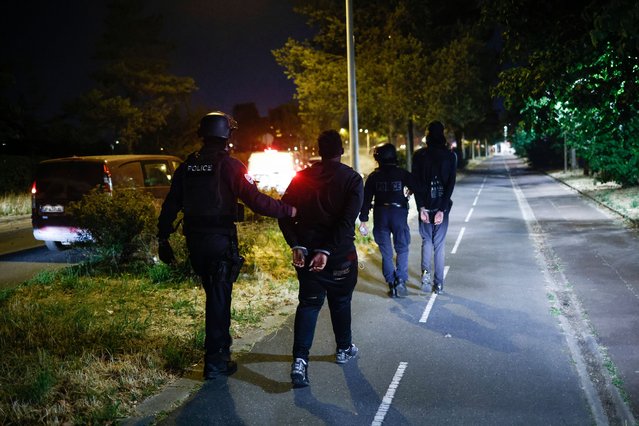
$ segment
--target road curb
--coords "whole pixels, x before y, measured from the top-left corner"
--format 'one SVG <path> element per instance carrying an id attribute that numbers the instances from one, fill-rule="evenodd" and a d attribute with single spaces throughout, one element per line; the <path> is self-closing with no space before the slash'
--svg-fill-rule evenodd
<path id="1" fill-rule="evenodd" d="M 633 228 L 639 228 L 639 220 L 634 219 L 597 199 L 587 193 L 576 188 L 572 186 L 568 183 L 556 177 L 545 171 L 542 172 L 556 181 L 562 184 L 586 198 L 594 202 L 598 205 L 617 215 L 618 216 L 629 223 Z"/>
<path id="2" fill-rule="evenodd" d="M 158 393 L 144 400 L 137 406 L 132 416 L 121 421 L 117 425 L 126 426 L 145 426 L 155 424 L 166 415 L 178 408 L 193 394 L 199 390 L 205 382 L 201 377 L 203 367 L 201 363 L 194 366 L 183 375 L 167 385 Z M 251 350 L 255 344 L 282 326 L 295 311 L 296 304 L 286 305 L 264 319 L 263 326 L 246 332 L 241 338 L 234 339 L 233 348 L 236 360 L 240 362 L 243 355 Z"/>

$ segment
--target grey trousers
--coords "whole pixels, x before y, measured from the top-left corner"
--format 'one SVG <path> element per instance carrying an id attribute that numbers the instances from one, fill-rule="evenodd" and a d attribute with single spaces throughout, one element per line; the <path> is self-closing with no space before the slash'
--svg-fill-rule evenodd
<path id="1" fill-rule="evenodd" d="M 431 223 L 427 224 L 418 219 L 419 223 L 419 232 L 422 239 L 421 254 L 421 270 L 430 272 L 433 277 L 433 284 L 443 286 L 444 282 L 445 250 L 445 241 L 449 220 L 448 213 L 445 213 L 443 221 L 440 225 L 435 225 Z M 432 267 L 432 261 L 434 258 L 434 270 Z"/>

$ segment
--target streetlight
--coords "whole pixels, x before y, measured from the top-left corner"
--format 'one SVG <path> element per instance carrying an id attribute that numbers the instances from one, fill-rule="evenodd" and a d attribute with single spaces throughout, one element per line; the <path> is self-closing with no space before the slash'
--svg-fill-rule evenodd
<path id="1" fill-rule="evenodd" d="M 347 64 L 348 82 L 348 95 L 349 117 L 349 131 L 352 141 L 351 147 L 352 159 L 351 165 L 355 171 L 360 172 L 358 150 L 359 143 L 358 140 L 357 105 L 355 68 L 354 36 L 353 33 L 353 13 L 352 0 L 346 0 L 346 22 L 347 54 L 348 60 Z"/>

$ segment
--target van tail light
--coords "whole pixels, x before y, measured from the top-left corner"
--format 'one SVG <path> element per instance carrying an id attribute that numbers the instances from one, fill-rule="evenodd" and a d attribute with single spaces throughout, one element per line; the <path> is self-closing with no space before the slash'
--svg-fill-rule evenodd
<path id="1" fill-rule="evenodd" d="M 32 193 L 31 200 L 32 216 L 36 215 L 35 214 L 36 206 L 36 199 L 37 189 L 36 182 L 34 179 L 34 181 L 31 188 L 31 195 Z"/>
<path id="2" fill-rule="evenodd" d="M 110 171 L 107 165 L 105 163 L 103 166 L 103 191 L 111 193 L 113 189 L 113 187 L 112 180 Z"/>

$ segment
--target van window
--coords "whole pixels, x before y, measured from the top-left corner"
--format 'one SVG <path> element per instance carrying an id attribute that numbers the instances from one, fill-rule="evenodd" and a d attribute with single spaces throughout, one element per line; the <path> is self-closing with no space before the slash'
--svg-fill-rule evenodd
<path id="1" fill-rule="evenodd" d="M 36 178 L 38 192 L 44 194 L 53 199 L 60 198 L 71 200 L 80 200 L 84 194 L 88 193 L 92 189 L 104 183 L 103 170 L 102 164 L 96 163 L 65 162 L 61 163 L 43 164 L 39 167 Z"/>
<path id="2" fill-rule="evenodd" d="M 144 180 L 145 186 L 151 187 L 160 186 L 170 186 L 171 173 L 166 162 L 144 162 L 143 165 L 144 176 L 145 176 Z"/>
<path id="3" fill-rule="evenodd" d="M 144 187 L 144 180 L 141 165 L 139 161 L 126 163 L 118 167 L 117 173 L 112 173 L 113 185 L 116 187 L 135 188 Z"/>

